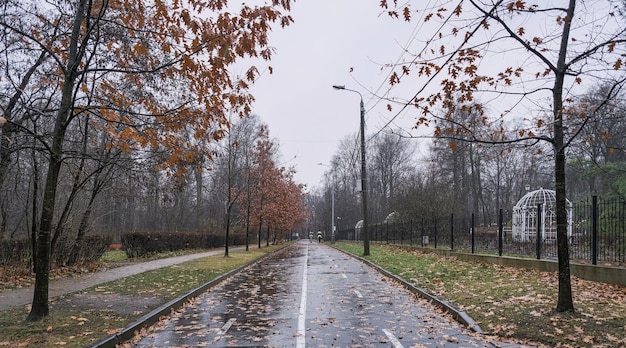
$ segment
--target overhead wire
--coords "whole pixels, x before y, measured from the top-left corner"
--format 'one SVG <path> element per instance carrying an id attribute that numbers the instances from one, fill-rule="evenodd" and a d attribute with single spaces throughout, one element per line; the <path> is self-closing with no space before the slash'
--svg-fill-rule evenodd
<path id="1" fill-rule="evenodd" d="M 391 67 L 399 65 L 402 59 L 408 50 L 409 45 L 414 41 L 424 23 L 423 18 L 423 11 L 422 17 L 418 20 L 405 44 L 401 46 L 402 50 L 398 57 L 393 64 L 390 65 Z M 393 70 L 390 71 L 381 82 L 377 88 L 372 95 L 374 96 L 378 95 L 379 91 L 384 87 L 391 76 Z M 375 103 L 370 109 L 370 110 L 377 106 L 381 102 L 383 98 L 374 98 Z M 390 91 L 392 87 L 389 87 L 384 95 L 387 95 Z M 426 8 L 430 8 L 430 4 L 433 0 L 430 0 L 426 7 Z M 365 87 L 357 81 L 354 81 L 362 87 Z"/>
<path id="2" fill-rule="evenodd" d="M 414 96 L 410 98 L 392 118 L 373 136 L 375 136 L 381 132 L 391 124 L 408 106 L 412 104 L 417 97 L 434 79 L 444 69 L 440 69 L 434 73 L 420 89 L 416 92 Z M 448 65 L 452 60 L 456 54 L 480 28 L 481 24 L 479 23 L 465 38 L 458 48 L 451 52 L 452 53 L 441 66 L 442 68 Z M 505 0 L 499 0 L 494 4 L 489 12 L 485 13 L 484 18 L 486 18 Z M 449 17 L 442 23 L 442 27 L 451 17 L 453 13 L 451 13 Z M 459 1 L 459 7 L 463 1 L 464 0 Z M 435 32 L 438 33 L 439 31 Z"/>
<path id="3" fill-rule="evenodd" d="M 449 21 L 452 17 L 453 13 L 452 10 L 446 19 L 445 19 L 429 39 L 425 41 L 426 43 L 419 53 L 414 55 L 414 58 L 410 61 L 409 65 L 416 63 L 417 59 L 426 51 L 429 45 L 443 29 L 444 27 Z M 407 101 L 400 110 L 394 116 L 390 118 L 388 122 L 375 133 L 375 134 L 370 137 L 374 138 L 384 130 L 399 117 L 399 116 L 412 102 L 417 96 L 417 94 Z M 382 100 L 387 98 L 385 96 L 389 94 L 394 86 L 389 86 L 387 92 L 379 99 Z M 407 74 L 403 70 L 399 77 L 401 78 Z M 457 7 L 461 6 L 464 0 L 460 0 L 457 5 Z M 409 47 L 406 47 L 402 52 L 407 52 Z M 431 81 L 429 80 L 427 84 Z"/>
<path id="4" fill-rule="evenodd" d="M 388 86 L 388 82 L 393 72 L 393 67 L 400 65 L 404 57 L 407 53 L 412 42 L 414 42 L 419 34 L 425 22 L 424 17 L 427 11 L 426 9 L 430 9 L 433 0 L 429 0 L 424 11 L 422 11 L 418 20 L 416 21 L 411 33 L 405 42 L 400 53 L 394 63 L 389 66 L 392 67 L 373 93 L 370 93 L 371 96 L 368 101 L 367 104 L 374 99 L 374 105 L 367 107 L 366 116 L 369 116 L 369 112 L 373 110 L 392 90 L 393 86 Z M 377 136 L 393 122 L 393 119 L 387 123 L 373 135 L 367 138 L 365 142 L 368 142 Z M 352 75 L 354 82 L 364 90 L 369 90 L 361 83 Z M 377 97 L 378 93 L 387 85 L 387 89 L 381 97 Z M 410 62 L 414 63 L 419 55 L 416 55 Z M 358 135 L 355 139 L 355 146 L 358 147 Z M 434 39 L 435 35 L 434 33 L 433 36 L 426 42 L 429 43 Z M 426 44 L 420 53 L 423 53 L 427 46 Z M 403 71 L 402 76 L 405 75 Z"/>
<path id="5" fill-rule="evenodd" d="M 392 67 L 398 66 L 409 49 L 410 44 L 414 41 L 426 21 L 423 19 L 427 11 L 426 10 L 421 12 L 421 16 L 418 20 L 411 35 L 405 44 L 404 44 L 400 55 Z M 426 43 L 419 52 L 410 60 L 409 65 L 416 63 L 418 58 L 427 50 L 428 46 L 436 37 L 453 16 L 453 11 L 450 11 L 450 13 L 428 40 L 425 41 Z M 387 97 L 395 86 L 389 86 L 388 82 L 394 69 L 390 69 L 389 73 L 381 83 L 373 95 L 379 95 L 379 91 L 386 85 L 388 86 L 386 91 L 383 94 L 376 98 L 376 102 L 372 109 L 382 101 L 388 99 Z M 370 136 L 368 140 L 373 139 L 392 124 L 412 101 L 416 96 L 405 103 L 401 110 L 384 124 L 377 132 Z M 429 1 L 425 8 L 430 10 L 432 1 Z M 403 70 L 400 75 L 400 79 L 407 74 Z M 460 0 L 457 4 L 457 7 L 461 6 L 464 0 Z"/>

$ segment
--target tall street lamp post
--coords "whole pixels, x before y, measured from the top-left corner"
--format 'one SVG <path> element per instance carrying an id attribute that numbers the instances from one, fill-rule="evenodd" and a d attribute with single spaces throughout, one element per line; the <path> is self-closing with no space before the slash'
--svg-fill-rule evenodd
<path id="1" fill-rule="evenodd" d="M 365 112 L 362 94 L 355 90 L 349 89 L 342 85 L 333 85 L 333 89 L 349 91 L 356 93 L 360 96 L 360 129 L 361 151 L 361 183 L 362 205 L 362 220 L 363 224 L 362 228 L 364 247 L 363 255 L 366 256 L 370 255 L 367 210 L 367 188 L 366 163 L 365 140 L 365 120 L 364 116 Z"/>
<path id="2" fill-rule="evenodd" d="M 335 243 L 335 200 L 334 194 L 335 188 L 335 181 L 334 172 L 333 168 L 327 165 L 322 163 L 318 163 L 318 165 L 324 166 L 330 168 L 331 172 L 331 244 Z"/>

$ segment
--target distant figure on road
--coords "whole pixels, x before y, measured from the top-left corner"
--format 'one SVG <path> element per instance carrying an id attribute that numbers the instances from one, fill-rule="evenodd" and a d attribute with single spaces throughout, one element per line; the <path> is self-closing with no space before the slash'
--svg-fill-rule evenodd
<path id="1" fill-rule="evenodd" d="M 313 231 L 310 231 L 309 234 L 309 240 L 311 244 L 314 237 L 314 235 Z"/>
<path id="2" fill-rule="evenodd" d="M 323 240 L 323 235 L 321 231 L 322 230 L 318 230 L 317 236 L 318 242 L 319 243 L 321 243 L 322 238 Z"/>

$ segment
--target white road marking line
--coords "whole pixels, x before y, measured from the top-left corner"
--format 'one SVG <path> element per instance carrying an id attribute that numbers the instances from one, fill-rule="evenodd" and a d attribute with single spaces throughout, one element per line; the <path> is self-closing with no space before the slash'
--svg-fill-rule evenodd
<path id="1" fill-rule="evenodd" d="M 305 333 L 306 325 L 305 318 L 306 314 L 307 294 L 307 287 L 308 277 L 307 273 L 308 265 L 308 248 L 307 246 L 304 261 L 304 266 L 302 286 L 300 307 L 299 311 L 298 320 L 298 325 L 296 337 L 296 347 L 301 348 L 305 348 Z"/>
<path id="2" fill-rule="evenodd" d="M 347 275 L 346 275 L 342 273 L 342 277 L 346 279 L 348 278 Z"/>
<path id="3" fill-rule="evenodd" d="M 361 293 L 357 290 L 354 290 L 354 291 L 358 298 L 362 298 L 363 297 Z"/>
<path id="4" fill-rule="evenodd" d="M 236 320 L 236 318 L 231 318 L 223 325 L 219 333 L 219 335 L 224 335 L 230 328 Z"/>
<path id="5" fill-rule="evenodd" d="M 382 330 L 392 343 L 394 347 L 395 348 L 403 348 L 403 346 L 399 341 L 391 332 L 386 329 L 384 329 Z"/>

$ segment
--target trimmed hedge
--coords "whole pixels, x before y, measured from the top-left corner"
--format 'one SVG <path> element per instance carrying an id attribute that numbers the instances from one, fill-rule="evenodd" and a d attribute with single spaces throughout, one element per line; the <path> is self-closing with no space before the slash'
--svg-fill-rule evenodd
<path id="1" fill-rule="evenodd" d="M 27 239 L 2 239 L 0 242 L 0 265 L 6 265 L 23 264 L 32 262 L 32 254 L 30 241 Z M 77 256 L 75 262 L 80 263 L 99 260 L 108 249 L 113 239 L 111 235 L 86 235 L 83 241 Z M 57 244 L 52 257 L 53 262 L 58 265 L 62 265 L 66 264 L 72 251 L 73 241 L 69 238 L 61 238 Z"/>
<path id="2" fill-rule="evenodd" d="M 73 261 L 75 263 L 81 263 L 99 260 L 109 248 L 114 239 L 111 235 L 91 234 L 85 236 L 79 248 L 78 253 Z M 57 265 L 66 265 L 70 259 L 74 242 L 74 240 L 69 238 L 61 238 L 53 252 L 55 257 L 53 258 Z"/>
<path id="3" fill-rule="evenodd" d="M 30 242 L 26 239 L 2 239 L 0 242 L 0 264 L 5 265 L 19 264 L 24 263 L 28 263 L 31 259 L 31 249 Z"/>
<path id="4" fill-rule="evenodd" d="M 200 232 L 170 232 L 160 231 L 158 232 L 140 232 L 126 233 L 121 236 L 122 248 L 129 258 L 141 257 L 161 252 L 168 252 L 189 249 L 210 249 L 224 247 L 224 234 Z M 26 239 L 1 239 L 0 244 L 0 265 L 7 265 L 29 263 L 32 259 L 32 255 L 30 241 Z M 77 263 L 99 260 L 107 250 L 113 241 L 112 235 L 98 235 L 87 235 L 83 242 L 76 260 Z M 57 265 L 62 265 L 66 264 L 72 251 L 73 241 L 69 238 L 61 238 L 57 243 L 52 258 Z M 244 245 L 246 242 L 244 233 L 233 233 L 230 238 L 229 245 Z"/>
<path id="5" fill-rule="evenodd" d="M 126 233 L 121 236 L 122 247 L 128 258 L 133 258 L 140 257 L 161 252 L 168 252 L 189 249 L 207 249 L 224 247 L 224 235 L 209 234 L 200 232 L 173 232 L 159 231 L 157 232 L 138 232 Z M 245 236 L 234 234 L 231 239 L 229 245 L 240 245 L 245 244 Z"/>

